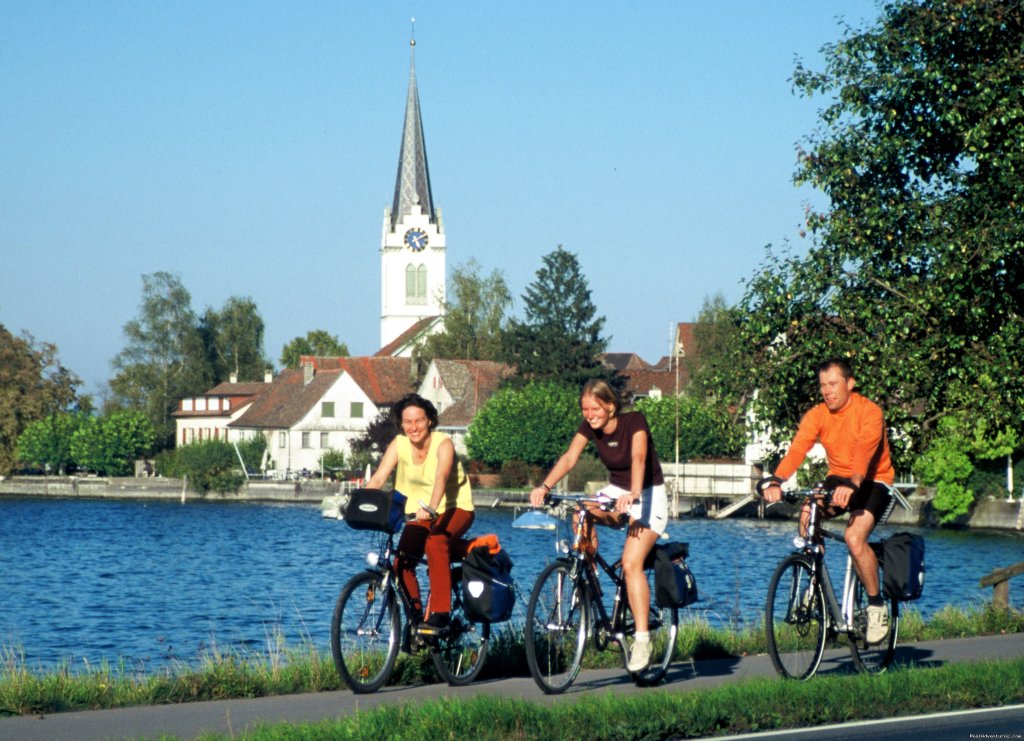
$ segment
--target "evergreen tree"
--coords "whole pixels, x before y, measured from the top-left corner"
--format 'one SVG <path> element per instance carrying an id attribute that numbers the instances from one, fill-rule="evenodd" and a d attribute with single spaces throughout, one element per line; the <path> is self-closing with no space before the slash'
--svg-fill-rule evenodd
<path id="1" fill-rule="evenodd" d="M 542 258 L 543 266 L 536 274 L 536 280 L 527 287 L 523 296 L 525 321 L 513 320 L 506 335 L 506 362 L 518 368 L 519 383 L 531 381 L 553 381 L 576 389 L 588 379 L 596 377 L 610 378 L 612 374 L 600 364 L 599 356 L 607 348 L 607 341 L 602 335 L 605 317 L 598 316 L 587 281 L 582 273 L 577 256 L 559 245 L 556 250 Z"/>

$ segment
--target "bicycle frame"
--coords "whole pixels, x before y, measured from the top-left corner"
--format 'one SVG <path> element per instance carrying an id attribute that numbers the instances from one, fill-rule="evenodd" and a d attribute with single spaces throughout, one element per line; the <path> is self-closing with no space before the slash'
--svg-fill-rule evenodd
<path id="1" fill-rule="evenodd" d="M 824 558 L 824 542 L 826 538 L 842 543 L 846 548 L 845 538 L 840 534 L 823 528 L 820 523 L 821 515 L 817 499 L 811 496 L 806 535 L 796 538 L 797 552 L 804 553 L 813 559 L 817 576 L 820 580 L 827 607 L 826 613 L 827 619 L 826 627 L 832 635 L 853 631 L 853 590 L 856 576 L 851 555 L 847 552 L 841 606 L 837 599 L 830 573 Z"/>

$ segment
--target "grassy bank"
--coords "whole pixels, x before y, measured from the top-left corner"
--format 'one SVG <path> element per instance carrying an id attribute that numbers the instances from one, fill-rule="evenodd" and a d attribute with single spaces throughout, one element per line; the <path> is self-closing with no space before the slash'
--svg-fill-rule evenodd
<path id="1" fill-rule="evenodd" d="M 69 662 L 55 671 L 33 672 L 15 651 L 6 650 L 0 669 L 0 715 L 12 715 L 274 695 L 335 690 L 341 685 L 329 653 L 309 644 L 292 650 L 285 648 L 268 655 L 213 652 L 196 666 L 178 665 L 159 673 L 141 673 L 123 664 L 73 667 Z M 1024 612 L 987 606 L 969 610 L 945 608 L 926 623 L 912 610 L 901 620 L 900 642 L 1007 633 L 1024 633 Z M 763 631 L 751 628 L 736 630 L 715 629 L 702 620 L 681 624 L 676 660 L 739 656 L 765 652 Z M 520 633 L 512 626 L 501 631 L 492 639 L 484 672 L 485 677 L 528 675 Z M 413 656 L 402 654 L 392 680 L 395 684 L 438 681 L 429 656 L 424 653 Z M 590 650 L 585 660 L 585 668 L 621 666 L 621 655 L 616 649 L 600 653 Z"/>
<path id="2" fill-rule="evenodd" d="M 678 692 L 656 690 L 626 697 L 607 693 L 552 705 L 490 697 L 386 705 L 342 719 L 311 724 L 278 724 L 264 726 L 252 732 L 229 738 L 250 741 L 303 741 L 387 738 L 394 741 L 440 738 L 496 740 L 582 741 L 704 737 L 716 735 L 825 725 L 855 720 L 894 717 L 979 707 L 993 707 L 1024 702 L 1024 660 L 971 664 L 953 664 L 929 669 L 898 669 L 882 675 L 823 676 L 806 683 L 761 679 L 738 682 L 709 690 Z M 220 741 L 228 736 L 210 734 L 199 737 L 204 741 Z"/>

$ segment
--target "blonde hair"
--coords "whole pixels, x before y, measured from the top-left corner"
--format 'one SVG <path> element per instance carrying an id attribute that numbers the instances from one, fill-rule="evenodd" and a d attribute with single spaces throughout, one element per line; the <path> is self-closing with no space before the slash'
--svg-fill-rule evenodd
<path id="1" fill-rule="evenodd" d="M 612 406 L 613 408 L 613 416 L 617 416 L 621 412 L 622 406 L 622 401 L 615 389 L 606 381 L 602 379 L 591 379 L 583 385 L 580 396 L 580 401 L 587 396 L 591 396 L 599 401 Z"/>

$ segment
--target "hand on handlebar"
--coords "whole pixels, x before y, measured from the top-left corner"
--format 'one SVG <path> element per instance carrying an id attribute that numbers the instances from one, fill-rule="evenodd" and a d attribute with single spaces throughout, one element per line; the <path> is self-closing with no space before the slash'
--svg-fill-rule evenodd
<path id="1" fill-rule="evenodd" d="M 780 501 L 782 497 L 782 491 L 781 486 L 782 480 L 774 476 L 769 476 L 759 480 L 756 486 L 757 491 L 769 505 Z"/>
<path id="2" fill-rule="evenodd" d="M 542 506 L 547 499 L 550 492 L 551 491 L 543 486 L 537 486 L 532 489 L 530 493 L 530 502 L 532 507 L 536 508 Z"/>

